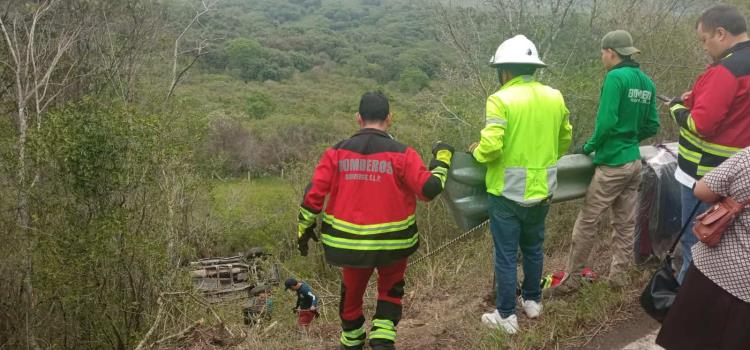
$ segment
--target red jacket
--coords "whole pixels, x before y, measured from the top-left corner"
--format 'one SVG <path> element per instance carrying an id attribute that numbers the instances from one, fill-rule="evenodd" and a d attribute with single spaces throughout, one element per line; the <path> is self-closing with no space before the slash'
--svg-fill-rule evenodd
<path id="1" fill-rule="evenodd" d="M 693 177 L 698 179 L 738 151 L 750 145 L 750 40 L 738 44 L 728 50 L 720 61 L 710 66 L 697 80 L 684 105 L 676 105 L 672 107 L 672 114 L 681 127 L 679 165 L 682 170 Z"/>
<path id="2" fill-rule="evenodd" d="M 311 182 L 304 195 L 301 210 L 317 216 L 323 208 L 327 194 L 328 199 L 323 216 L 321 234 L 327 260 L 332 264 L 340 266 L 362 267 L 385 266 L 410 255 L 418 248 L 418 232 L 415 217 L 416 199 L 430 200 L 442 191 L 447 167 L 436 167 L 432 172 L 427 170 L 419 155 L 415 150 L 396 141 L 387 133 L 374 129 L 362 129 L 353 136 L 326 150 L 316 168 Z M 301 212 L 300 219 L 306 216 Z"/>

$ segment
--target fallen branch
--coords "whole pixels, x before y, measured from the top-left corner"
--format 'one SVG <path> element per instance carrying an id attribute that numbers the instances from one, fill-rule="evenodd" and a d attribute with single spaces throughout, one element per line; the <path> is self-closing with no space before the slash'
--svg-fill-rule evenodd
<path id="1" fill-rule="evenodd" d="M 199 299 L 198 297 L 192 294 L 188 295 L 197 303 L 202 306 L 206 307 L 212 314 L 218 322 L 221 327 L 231 336 L 229 337 L 235 338 L 235 336 L 233 332 L 227 327 L 226 327 L 225 323 L 221 317 L 216 312 L 213 307 L 211 307 L 209 303 L 208 303 L 204 300 Z"/>
<path id="2" fill-rule="evenodd" d="M 265 335 L 266 333 L 278 324 L 278 321 L 274 321 L 274 322 L 270 324 L 270 325 L 263 329 L 262 333 Z"/>
<path id="3" fill-rule="evenodd" d="M 158 309 L 156 318 L 149 330 L 144 337 L 139 343 L 135 350 L 143 350 L 147 340 L 151 337 L 154 332 L 161 321 L 163 314 L 164 308 L 162 296 L 165 294 L 162 294 L 157 300 Z"/>
<path id="4" fill-rule="evenodd" d="M 156 341 L 154 344 L 159 345 L 169 342 L 173 340 L 181 340 L 185 338 L 198 327 L 204 324 L 204 319 L 201 318 L 192 325 L 177 333 L 168 336 Z"/>
<path id="5" fill-rule="evenodd" d="M 228 328 L 226 326 L 223 320 L 218 314 L 206 301 L 191 293 L 182 291 L 184 292 L 162 292 L 157 300 L 158 309 L 156 318 L 146 334 L 135 349 L 136 350 L 143 350 L 148 349 L 155 345 L 161 344 L 165 342 L 186 334 L 194 330 L 199 326 L 205 323 L 204 319 L 197 320 L 194 324 L 178 333 L 163 338 L 152 343 L 148 343 L 148 341 L 154 334 L 156 330 L 164 318 L 165 310 L 165 300 L 167 297 L 188 298 L 192 300 L 199 305 L 205 307 L 211 313 L 218 323 L 218 326 L 222 328 L 230 337 L 235 338 L 234 333 Z"/>

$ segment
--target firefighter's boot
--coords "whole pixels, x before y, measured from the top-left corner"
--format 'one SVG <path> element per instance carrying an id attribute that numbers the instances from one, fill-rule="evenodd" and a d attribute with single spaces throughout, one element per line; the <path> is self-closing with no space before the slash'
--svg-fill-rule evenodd
<path id="1" fill-rule="evenodd" d="M 394 350 L 396 338 L 396 327 L 401 317 L 402 309 L 401 305 L 382 300 L 378 300 L 375 314 L 372 321 L 372 327 L 369 336 L 370 347 L 374 350 Z M 399 286 L 404 284 L 400 281 Z M 402 296 L 398 295 L 399 299 Z"/>

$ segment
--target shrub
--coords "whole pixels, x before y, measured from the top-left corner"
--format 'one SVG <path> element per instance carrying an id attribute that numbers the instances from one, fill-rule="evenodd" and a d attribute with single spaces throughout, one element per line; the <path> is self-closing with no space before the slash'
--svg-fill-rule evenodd
<path id="1" fill-rule="evenodd" d="M 399 81 L 399 86 L 401 90 L 411 92 L 418 92 L 429 84 L 430 77 L 418 68 L 414 67 L 407 67 L 401 74 Z"/>
<path id="2" fill-rule="evenodd" d="M 259 93 L 254 93 L 247 97 L 245 110 L 249 117 L 255 119 L 261 119 L 265 117 L 269 114 L 275 110 L 275 106 L 272 100 L 265 94 L 258 92 Z"/>

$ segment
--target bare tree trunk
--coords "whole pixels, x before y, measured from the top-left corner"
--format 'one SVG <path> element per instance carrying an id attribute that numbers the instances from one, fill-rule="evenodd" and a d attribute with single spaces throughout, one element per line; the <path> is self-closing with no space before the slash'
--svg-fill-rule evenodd
<path id="1" fill-rule="evenodd" d="M 26 164 L 26 146 L 28 134 L 27 97 L 23 88 L 23 74 L 20 53 L 13 45 L 10 34 L 0 17 L 0 25 L 8 46 L 8 50 L 12 57 L 14 67 L 17 104 L 17 123 L 18 133 L 17 154 L 18 158 L 16 183 L 17 189 L 17 226 L 19 234 L 18 240 L 21 244 L 23 260 L 23 294 L 22 298 L 24 306 L 24 328 L 27 348 L 39 349 L 34 339 L 32 327 L 34 310 L 32 272 L 33 268 L 31 256 L 32 251 L 29 234 L 28 194 L 26 188 L 27 169 Z"/>
<path id="2" fill-rule="evenodd" d="M 173 94 L 177 86 L 184 75 L 196 62 L 200 57 L 206 53 L 207 40 L 203 40 L 195 47 L 185 51 L 181 51 L 180 47 L 185 35 L 195 23 L 199 21 L 201 17 L 212 10 L 218 2 L 220 0 L 201 0 L 202 9 L 198 10 L 192 19 L 184 28 L 174 41 L 172 57 L 172 77 L 165 100 L 168 100 Z M 191 60 L 186 66 L 181 69 L 178 69 L 180 55 L 193 53 Z"/>
<path id="3" fill-rule="evenodd" d="M 19 130 L 18 149 L 18 170 L 17 174 L 18 202 L 18 228 L 20 229 L 19 242 L 21 242 L 23 253 L 23 286 L 24 292 L 23 299 L 25 308 L 24 325 L 27 348 L 40 349 L 34 338 L 33 324 L 33 320 L 35 312 L 35 306 L 32 276 L 33 272 L 33 261 L 32 257 L 33 249 L 30 228 L 28 202 L 28 195 L 26 183 L 27 172 L 26 161 L 26 147 L 28 126 L 25 106 L 18 109 L 18 126 Z"/>
<path id="4" fill-rule="evenodd" d="M 41 128 L 43 113 L 63 89 L 70 75 L 71 67 L 60 81 L 52 82 L 53 75 L 57 70 L 61 59 L 79 37 L 80 29 L 69 32 L 62 30 L 56 39 L 48 41 L 49 37 L 38 33 L 39 23 L 58 0 L 41 1 L 29 18 L 24 18 L 28 13 L 20 12 L 14 13 L 8 26 L 0 16 L 0 26 L 9 58 L 9 62 L 2 62 L 14 72 L 14 85 L 17 110 L 16 120 L 18 139 L 16 147 L 18 160 L 16 176 L 17 197 L 17 223 L 18 241 L 21 245 L 23 261 L 23 280 L 24 334 L 28 348 L 40 349 L 35 337 L 34 326 L 36 315 L 36 303 L 33 282 L 33 257 L 35 242 L 32 233 L 32 224 L 30 220 L 29 192 L 34 182 L 28 183 L 29 175 L 33 172 L 29 169 L 27 149 L 29 130 L 29 104 L 33 102 L 37 129 Z M 56 92 L 51 89 L 58 87 Z"/>

